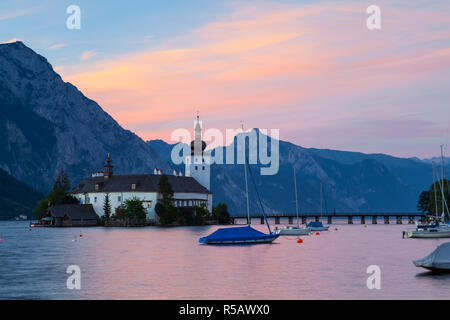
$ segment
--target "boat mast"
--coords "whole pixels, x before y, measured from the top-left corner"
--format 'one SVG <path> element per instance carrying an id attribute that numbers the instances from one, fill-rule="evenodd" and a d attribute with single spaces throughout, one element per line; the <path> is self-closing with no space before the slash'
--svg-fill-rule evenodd
<path id="1" fill-rule="evenodd" d="M 445 194 L 444 189 L 445 185 L 444 167 L 443 145 L 441 145 L 441 170 L 442 180 L 441 185 L 442 203 L 442 222 L 446 223 L 445 222 L 445 210 L 446 208 L 448 213 L 449 212 L 445 198 Z"/>
<path id="2" fill-rule="evenodd" d="M 435 168 L 433 160 L 432 163 L 432 170 L 433 174 L 434 192 L 435 208 L 435 213 L 437 221 L 438 221 L 438 207 L 437 194 L 436 181 Z"/>
<path id="3" fill-rule="evenodd" d="M 297 223 L 297 227 L 299 227 L 299 214 L 298 203 L 297 192 L 296 177 L 295 170 L 294 166 L 292 166 L 293 168 L 294 184 L 295 195 L 296 207 Z"/>
<path id="4" fill-rule="evenodd" d="M 250 216 L 249 203 L 248 184 L 247 174 L 246 153 L 246 143 L 245 136 L 243 140 L 244 142 L 243 148 L 244 158 L 244 172 L 245 180 L 246 196 L 247 214 L 248 225 L 252 224 L 251 223 Z M 243 124 L 241 124 L 242 131 L 244 134 L 244 129 Z"/>
<path id="5" fill-rule="evenodd" d="M 442 215 L 441 217 L 443 223 L 445 219 L 445 211 L 444 207 L 445 203 L 444 186 L 444 168 L 443 149 L 443 145 L 441 145 L 441 179 L 442 179 L 440 184 L 441 186 L 442 205 Z"/>

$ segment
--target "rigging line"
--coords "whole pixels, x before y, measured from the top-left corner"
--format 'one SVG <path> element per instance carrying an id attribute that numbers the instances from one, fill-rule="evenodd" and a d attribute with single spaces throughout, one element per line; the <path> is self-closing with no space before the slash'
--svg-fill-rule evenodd
<path id="1" fill-rule="evenodd" d="M 258 190 L 256 186 L 256 185 L 252 172 L 250 166 L 248 166 L 248 170 L 254 186 L 257 196 L 261 209 L 263 213 L 266 224 L 269 230 L 270 235 L 272 233 L 266 216 L 261 200 Z"/>

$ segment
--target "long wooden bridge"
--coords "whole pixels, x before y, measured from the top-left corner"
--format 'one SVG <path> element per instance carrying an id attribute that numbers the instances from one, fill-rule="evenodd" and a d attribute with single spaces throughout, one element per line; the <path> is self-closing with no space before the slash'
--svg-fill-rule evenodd
<path id="1" fill-rule="evenodd" d="M 397 213 L 387 212 L 376 212 L 372 213 L 333 213 L 329 214 L 311 213 L 304 213 L 298 214 L 302 224 L 306 224 L 308 219 L 312 218 L 316 221 L 323 219 L 327 219 L 329 225 L 333 223 L 333 218 L 340 219 L 347 218 L 348 224 L 353 224 L 353 222 L 359 218 L 361 224 L 366 224 L 366 221 L 371 221 L 372 224 L 377 224 L 380 217 L 384 219 L 384 224 L 390 224 L 391 220 L 391 216 L 395 218 L 396 224 L 403 224 L 403 218 L 408 218 L 408 224 L 414 224 L 416 220 L 425 217 L 424 213 L 416 212 L 401 212 Z M 266 215 L 268 219 L 274 219 L 276 224 L 280 224 L 281 219 L 282 219 L 289 224 L 293 224 L 297 216 L 295 213 L 268 213 Z M 248 221 L 247 214 L 231 214 L 230 216 L 234 225 L 239 220 L 245 219 L 247 225 Z M 251 214 L 250 219 L 260 219 L 260 223 L 264 225 L 264 216 L 261 214 Z"/>

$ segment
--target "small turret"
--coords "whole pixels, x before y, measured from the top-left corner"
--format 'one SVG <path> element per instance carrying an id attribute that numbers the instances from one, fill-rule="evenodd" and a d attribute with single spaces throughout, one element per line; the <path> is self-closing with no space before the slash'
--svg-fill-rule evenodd
<path id="1" fill-rule="evenodd" d="M 112 177 L 113 173 L 113 167 L 114 167 L 111 163 L 110 153 L 108 153 L 106 161 L 106 164 L 104 166 L 104 170 L 103 175 L 105 179 Z"/>

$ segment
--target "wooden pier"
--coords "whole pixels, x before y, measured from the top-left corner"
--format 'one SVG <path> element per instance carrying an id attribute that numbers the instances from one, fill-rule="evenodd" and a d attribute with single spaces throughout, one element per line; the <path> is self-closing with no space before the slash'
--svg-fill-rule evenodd
<path id="1" fill-rule="evenodd" d="M 329 214 L 309 213 L 305 213 L 299 214 L 299 219 L 301 220 L 301 224 L 306 224 L 308 220 L 311 221 L 327 220 L 327 224 L 333 224 L 333 219 L 341 221 L 347 221 L 348 224 L 354 224 L 354 221 L 359 220 L 361 224 L 367 224 L 367 222 L 371 220 L 371 224 L 378 224 L 378 218 L 382 218 L 385 224 L 395 223 L 398 224 L 402 224 L 405 218 L 407 218 L 407 224 L 414 224 L 416 220 L 426 216 L 422 213 L 418 212 L 404 213 L 376 213 L 337 213 Z M 293 224 L 296 219 L 297 215 L 292 213 L 270 213 L 266 215 L 268 219 L 273 219 L 275 224 Z M 248 219 L 246 214 L 232 214 L 230 216 L 232 220 L 232 224 L 237 224 L 235 221 L 244 219 L 248 225 Z M 251 214 L 251 220 L 259 219 L 261 224 L 265 224 L 263 214 Z"/>

